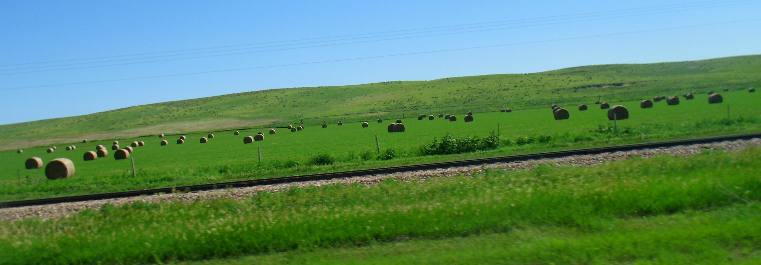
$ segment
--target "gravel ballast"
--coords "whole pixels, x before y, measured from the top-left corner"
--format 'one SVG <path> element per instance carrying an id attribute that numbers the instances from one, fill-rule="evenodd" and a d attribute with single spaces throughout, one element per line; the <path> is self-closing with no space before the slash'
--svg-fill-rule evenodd
<path id="1" fill-rule="evenodd" d="M 45 219 L 65 217 L 87 209 L 97 209 L 105 205 L 121 205 L 136 202 L 144 202 L 153 203 L 170 201 L 181 202 L 224 198 L 237 199 L 245 198 L 261 191 L 275 192 L 296 187 L 332 185 L 337 184 L 356 184 L 371 185 L 386 179 L 395 179 L 405 181 L 424 181 L 430 178 L 477 174 L 487 169 L 500 169 L 511 170 L 532 168 L 540 164 L 545 164 L 561 166 L 587 166 L 600 164 L 611 161 L 622 160 L 636 157 L 647 158 L 659 155 L 688 156 L 694 155 L 708 149 L 735 151 L 754 146 L 761 145 L 761 139 L 756 138 L 749 140 L 728 141 L 706 144 L 687 145 L 664 148 L 647 149 L 587 155 L 570 156 L 559 158 L 530 160 L 524 161 L 473 166 L 456 167 L 389 174 L 360 176 L 350 178 L 267 185 L 251 187 L 204 191 L 188 193 L 176 193 L 103 200 L 12 208 L 0 209 L 0 220 L 18 220 L 28 218 L 38 218 Z"/>

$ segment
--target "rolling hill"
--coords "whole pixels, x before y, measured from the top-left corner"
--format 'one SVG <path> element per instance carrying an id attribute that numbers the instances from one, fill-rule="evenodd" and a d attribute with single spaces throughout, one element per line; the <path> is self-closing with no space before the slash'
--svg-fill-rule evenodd
<path id="1" fill-rule="evenodd" d="M 744 89 L 761 85 L 761 55 L 753 55 L 696 61 L 664 63 L 583 66 L 530 74 L 503 74 L 448 78 L 426 81 L 397 81 L 343 86 L 288 88 L 232 94 L 219 96 L 138 106 L 78 116 L 4 125 L 0 125 L 0 150 L 4 150 L 86 139 L 108 139 L 152 134 L 218 130 L 262 126 L 283 126 L 303 120 L 306 124 L 340 120 L 353 121 L 380 117 L 389 118 L 414 115 L 420 113 L 452 113 L 493 111 L 508 105 L 514 109 L 544 107 L 552 103 L 570 104 L 589 103 L 600 99 L 612 102 L 691 92 L 726 89 Z"/>

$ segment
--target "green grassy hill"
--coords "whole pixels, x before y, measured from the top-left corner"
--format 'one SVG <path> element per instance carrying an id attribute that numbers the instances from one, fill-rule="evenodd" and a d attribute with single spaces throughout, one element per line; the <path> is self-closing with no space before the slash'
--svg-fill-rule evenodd
<path id="1" fill-rule="evenodd" d="M 302 119 L 307 123 L 341 120 L 353 121 L 378 117 L 389 118 L 436 112 L 493 111 L 507 105 L 515 109 L 543 107 L 552 103 L 570 104 L 579 103 L 590 103 L 600 98 L 613 101 L 631 100 L 659 95 L 681 94 L 688 91 L 698 92 L 725 89 L 742 89 L 761 85 L 761 55 L 755 55 L 698 61 L 633 65 L 606 65 L 577 67 L 531 74 L 507 74 L 449 78 L 427 81 L 398 81 L 345 86 L 277 89 L 139 106 L 73 117 L 44 120 L 0 126 L 0 150 L 90 139 L 107 139 L 156 134 L 161 132 L 174 133 L 248 127 L 285 125 Z"/>

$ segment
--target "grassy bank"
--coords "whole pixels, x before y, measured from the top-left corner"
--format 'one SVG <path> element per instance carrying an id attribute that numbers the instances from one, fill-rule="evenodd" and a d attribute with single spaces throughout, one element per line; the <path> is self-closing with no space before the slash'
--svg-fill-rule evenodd
<path id="1" fill-rule="evenodd" d="M 602 235 L 601 239 L 577 240 L 565 247 L 595 246 L 607 238 L 605 234 L 628 233 L 618 222 L 655 220 L 652 224 L 662 225 L 652 217 L 706 211 L 727 211 L 729 217 L 755 211 L 756 202 L 761 200 L 761 171 L 761 148 L 737 153 L 710 152 L 687 158 L 660 157 L 652 159 L 633 159 L 600 166 L 582 168 L 541 166 L 534 169 L 511 172 L 492 170 L 473 177 L 455 177 L 408 183 L 390 180 L 374 186 L 334 186 L 303 188 L 277 193 L 262 193 L 241 201 L 219 200 L 188 203 L 135 204 L 84 212 L 69 218 L 48 221 L 30 220 L 0 223 L 0 264 L 119 264 L 208 259 L 243 255 L 327 248 L 340 248 L 413 239 L 436 239 L 550 229 Z M 707 242 L 721 246 L 730 245 L 758 244 L 757 229 L 748 229 L 749 238 L 729 233 L 726 237 L 709 232 L 738 227 L 707 217 L 703 223 Z M 525 257 L 530 258 L 532 252 L 548 255 L 555 247 L 537 242 L 532 251 L 529 245 Z M 660 235 L 654 232 L 651 239 L 644 235 L 641 241 L 657 240 Z M 689 239 L 691 235 L 675 233 L 675 238 Z M 625 243 L 610 248 L 627 248 Z M 748 215 L 748 222 L 759 216 Z M 691 237 L 702 237 L 701 231 Z"/>

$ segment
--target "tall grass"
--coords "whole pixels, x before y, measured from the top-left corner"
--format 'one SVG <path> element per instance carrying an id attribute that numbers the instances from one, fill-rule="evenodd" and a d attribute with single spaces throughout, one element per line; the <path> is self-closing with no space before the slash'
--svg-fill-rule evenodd
<path id="1" fill-rule="evenodd" d="M 312 248 L 349 246 L 411 238 L 439 238 L 508 231 L 521 227 L 538 226 L 560 226 L 589 231 L 606 229 L 604 220 L 626 217 L 652 216 L 694 210 L 708 209 L 761 200 L 761 183 L 758 168 L 761 164 L 761 148 L 734 154 L 712 152 L 688 158 L 661 157 L 649 160 L 634 159 L 601 166 L 580 168 L 541 166 L 534 169 L 514 172 L 495 170 L 471 177 L 453 177 L 421 182 L 386 181 L 374 186 L 355 185 L 300 188 L 276 193 L 261 193 L 243 201 L 218 200 L 187 203 L 134 204 L 84 212 L 69 218 L 45 221 L 33 220 L 0 223 L 0 264 L 44 264 L 139 263 L 178 260 L 191 260 Z"/>

